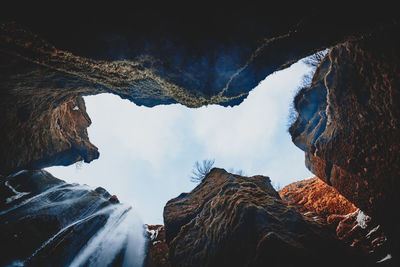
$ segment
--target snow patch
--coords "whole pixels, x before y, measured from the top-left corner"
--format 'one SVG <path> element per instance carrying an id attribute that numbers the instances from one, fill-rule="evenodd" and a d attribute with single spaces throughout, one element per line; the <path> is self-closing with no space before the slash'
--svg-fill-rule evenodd
<path id="1" fill-rule="evenodd" d="M 159 232 L 162 228 L 162 226 L 159 227 L 155 230 L 149 230 L 147 225 L 146 228 L 147 233 L 151 234 L 150 235 L 150 240 L 152 241 L 158 237 Z"/>
<path id="2" fill-rule="evenodd" d="M 159 233 L 155 230 L 148 230 L 147 228 L 147 231 L 150 235 L 150 239 L 153 240 L 156 238 L 157 238 L 158 234 Z"/>
<path id="3" fill-rule="evenodd" d="M 366 229 L 369 221 L 370 221 L 371 218 L 367 215 L 365 215 L 361 210 L 357 210 L 359 211 L 356 219 L 358 224 L 362 229 Z"/>
<path id="4" fill-rule="evenodd" d="M 388 260 L 392 259 L 392 258 L 391 254 L 387 254 L 385 257 L 378 261 L 376 262 L 378 263 L 382 263 Z"/>

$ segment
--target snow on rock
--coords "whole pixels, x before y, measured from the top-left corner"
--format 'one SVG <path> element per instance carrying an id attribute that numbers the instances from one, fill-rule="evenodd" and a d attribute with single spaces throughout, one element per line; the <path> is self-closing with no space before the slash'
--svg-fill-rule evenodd
<path id="1" fill-rule="evenodd" d="M 361 210 L 358 210 L 357 221 L 358 225 L 363 229 L 366 229 L 370 220 L 371 220 L 371 217 L 370 217 L 362 212 Z"/>
<path id="2" fill-rule="evenodd" d="M 372 234 L 376 232 L 380 227 L 380 225 L 377 225 L 376 227 L 369 231 L 367 235 L 365 236 L 369 239 L 370 238 Z"/>
<path id="3" fill-rule="evenodd" d="M 13 174 L 11 174 L 6 177 L 9 179 L 15 177 L 23 173 L 28 172 L 27 170 L 21 170 Z"/>
<path id="4" fill-rule="evenodd" d="M 363 212 L 359 209 L 356 210 L 356 211 L 345 216 L 348 218 L 353 216 L 356 214 L 357 214 L 356 218 L 356 222 L 357 222 L 354 226 L 351 231 L 355 230 L 358 227 L 362 227 L 360 228 L 365 229 L 368 227 L 368 223 L 371 221 L 371 217 L 370 217 Z"/>
<path id="5" fill-rule="evenodd" d="M 391 254 L 387 254 L 385 257 L 378 261 L 376 262 L 378 263 L 382 263 L 388 260 L 392 259 L 392 258 Z"/>
<path id="6" fill-rule="evenodd" d="M 161 226 L 154 230 L 149 229 L 147 224 L 146 226 L 146 230 L 148 234 L 149 232 L 150 238 L 151 241 L 155 240 L 158 236 L 160 229 L 161 231 L 162 226 Z"/>
<path id="7" fill-rule="evenodd" d="M 282 189 L 279 193 L 282 199 L 295 206 L 296 209 L 304 215 L 317 221 L 318 215 L 322 221 L 336 228 L 336 233 L 337 237 L 350 247 L 371 258 L 374 263 L 384 257 L 389 253 L 389 249 L 386 236 L 381 227 L 370 217 L 342 196 L 337 190 L 323 182 L 317 177 L 293 183 Z"/>
<path id="8" fill-rule="evenodd" d="M 8 204 L 26 195 L 30 194 L 30 192 L 19 192 L 12 187 L 9 183 L 9 181 L 6 181 L 5 184 L 8 188 L 10 188 L 15 195 L 10 197 L 6 199 L 6 203 Z M 15 175 L 17 175 L 16 173 Z"/>

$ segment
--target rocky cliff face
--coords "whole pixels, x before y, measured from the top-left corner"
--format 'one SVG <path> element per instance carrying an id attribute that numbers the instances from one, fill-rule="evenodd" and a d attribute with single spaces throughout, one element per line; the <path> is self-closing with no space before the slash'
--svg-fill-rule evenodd
<path id="1" fill-rule="evenodd" d="M 279 194 L 282 199 L 295 206 L 298 211 L 312 217 L 317 216 L 326 223 L 328 217 L 333 214 L 340 215 L 344 215 L 349 214 L 357 210 L 357 207 L 340 194 L 336 189 L 328 185 L 317 177 L 293 183 L 284 187 L 283 189 L 278 191 Z"/>
<path id="2" fill-rule="evenodd" d="M 136 252 L 144 249 L 144 237 L 142 240 L 140 234 L 134 237 L 136 248 L 132 249 L 129 245 L 132 241 L 126 224 L 132 214 L 129 206 L 120 204 L 103 188 L 92 189 L 87 186 L 66 183 L 54 177 L 46 171 L 23 171 L 7 177 L 0 177 L 0 239 L 2 244 L 0 266 L 99 266 L 115 264 L 120 266 L 127 261 L 132 266 L 139 266 L 144 258 Z M 140 224 L 130 224 L 129 227 L 142 229 Z"/>
<path id="3" fill-rule="evenodd" d="M 144 265 L 146 267 L 171 267 L 169 256 L 169 250 L 168 245 L 166 242 L 166 238 L 165 227 L 162 225 L 147 225 L 147 233 L 148 243 L 146 257 Z"/>
<path id="4" fill-rule="evenodd" d="M 380 226 L 371 218 L 358 209 L 338 192 L 336 189 L 328 185 L 317 177 L 293 183 L 283 188 L 279 193 L 282 199 L 295 207 L 297 211 L 314 220 L 322 222 L 335 229 L 338 239 L 342 240 L 345 244 L 372 258 L 374 262 L 379 262 L 392 252 L 386 241 L 388 241 Z M 387 259 L 384 264 L 389 264 L 391 259 Z"/>
<path id="5" fill-rule="evenodd" d="M 86 129 L 90 124 L 81 96 L 107 92 L 116 94 L 140 105 L 152 106 L 162 104 L 181 103 L 192 108 L 208 104 L 238 105 L 253 87 L 269 74 L 321 49 L 333 47 L 317 70 L 311 87 L 301 90 L 294 102 L 300 116 L 290 130 L 294 143 L 306 152 L 306 166 L 325 182 L 334 187 L 351 202 L 382 225 L 395 255 L 400 250 L 397 206 L 399 202 L 399 98 L 399 22 L 397 9 L 386 4 L 381 8 L 365 6 L 364 10 L 332 5 L 327 9 L 303 3 L 267 9 L 247 3 L 193 7 L 187 10 L 171 5 L 141 7 L 113 13 L 109 6 L 100 12 L 92 6 L 87 11 L 82 7 L 69 10 L 66 5 L 58 9 L 18 7 L 15 12 L 6 8 L 1 9 L 0 40 L 0 172 L 3 178 L 22 169 L 36 169 L 56 165 L 68 165 L 81 160 L 89 162 L 99 156 L 97 148 L 89 142 Z M 166 208 L 167 241 L 171 243 L 171 257 L 176 264 L 199 264 L 195 260 L 207 258 L 205 265 L 213 265 L 227 259 L 232 265 L 255 265 L 263 263 L 290 265 L 293 259 L 313 265 L 331 248 L 316 247 L 318 230 L 326 237 L 318 223 L 303 217 L 284 203 L 261 177 L 243 178 L 214 171 L 214 175 L 204 181 L 199 188 L 170 202 Z M 9 194 L 2 205 L 8 210 L 7 202 L 23 200 L 26 195 L 14 192 L 4 181 L 3 190 Z M 55 221 L 53 232 L 64 226 L 55 218 L 44 214 L 48 221 Z M 13 239 L 5 220 L 2 226 L 7 239 Z M 24 250 L 23 258 L 33 251 L 33 245 Z M 299 234 L 298 229 L 307 233 L 306 237 Z M 177 207 L 183 207 L 187 214 L 183 214 Z"/>
<path id="6" fill-rule="evenodd" d="M 303 4 L 298 6 L 295 12 L 288 12 L 286 7 L 265 10 L 253 5 L 242 4 L 238 6 L 230 5 L 193 8 L 182 12 L 182 8 L 171 5 L 142 7 L 138 6 L 127 14 L 118 13 L 110 17 L 109 7 L 105 10 L 106 16 L 91 5 L 90 12 L 51 10 L 37 6 L 24 13 L 19 6 L 16 11 L 7 10 L 0 21 L 0 135 L 1 145 L 0 154 L 0 174 L 7 175 L 22 169 L 39 169 L 43 167 L 58 165 L 68 165 L 80 160 L 90 161 L 98 157 L 98 151 L 88 140 L 85 128 L 90 124 L 80 96 L 102 93 L 113 93 L 141 105 L 152 106 L 161 104 L 180 103 L 190 107 L 197 107 L 208 104 L 233 105 L 239 104 L 256 85 L 269 74 L 286 67 L 300 59 L 317 51 L 351 38 L 360 38 L 363 34 L 376 31 L 378 26 L 394 25 L 391 17 L 383 18 L 368 12 L 356 17 L 352 14 L 342 14 L 342 21 L 326 20 L 326 12 Z M 78 111 L 74 109 L 76 105 L 80 107 Z M 310 7 L 315 12 L 308 12 Z"/>
<path id="7" fill-rule="evenodd" d="M 397 209 L 397 203 L 400 203 L 400 185 L 398 177 L 400 165 L 399 143 L 400 137 L 400 89 L 399 85 L 400 75 L 399 69 L 400 55 L 397 48 L 400 44 L 395 31 L 389 30 L 367 37 L 360 41 L 347 42 L 332 48 L 315 73 L 311 87 L 301 90 L 295 99 L 295 106 L 300 116 L 290 129 L 294 143 L 306 152 L 306 165 L 311 171 L 328 184 L 333 186 L 344 196 L 362 210 L 382 224 L 395 251 L 399 251 L 399 230 L 397 224 L 400 218 L 398 212 L 390 212 Z"/>
<path id="8" fill-rule="evenodd" d="M 168 202 L 164 210 L 164 219 L 166 230 L 166 237 L 169 247 L 171 261 L 173 266 L 297 266 L 320 266 L 322 261 L 327 266 L 361 264 L 368 264 L 365 258 L 360 262 L 356 254 L 349 257 L 348 251 L 342 247 L 334 237 L 332 232 L 321 224 L 301 215 L 294 209 L 281 200 L 278 194 L 272 187 L 268 177 L 260 176 L 246 177 L 230 174 L 221 169 L 213 169 L 200 184 L 191 193 L 184 193 Z"/>

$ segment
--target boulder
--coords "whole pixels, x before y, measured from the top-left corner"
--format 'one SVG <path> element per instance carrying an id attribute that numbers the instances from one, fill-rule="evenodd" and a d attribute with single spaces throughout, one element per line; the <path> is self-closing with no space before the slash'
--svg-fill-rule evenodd
<path id="1" fill-rule="evenodd" d="M 166 233 L 166 239 L 169 249 L 172 266 L 320 266 L 322 261 L 327 266 L 354 266 L 354 264 L 368 265 L 368 259 L 358 257 L 357 253 L 352 253 L 339 242 L 334 236 L 334 232 L 320 223 L 299 214 L 294 208 L 287 205 L 273 188 L 268 177 L 260 176 L 247 177 L 231 174 L 222 169 L 214 168 L 196 188 L 189 193 L 184 193 L 168 202 L 164 209 L 164 218 Z"/>

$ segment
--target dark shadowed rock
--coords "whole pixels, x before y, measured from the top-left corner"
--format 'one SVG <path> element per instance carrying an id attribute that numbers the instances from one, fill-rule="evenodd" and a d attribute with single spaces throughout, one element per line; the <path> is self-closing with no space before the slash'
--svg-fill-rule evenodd
<path id="1" fill-rule="evenodd" d="M 146 225 L 147 229 L 148 247 L 144 267 L 171 267 L 169 256 L 169 250 L 168 246 L 166 242 L 165 227 L 162 225 Z"/>
<path id="2" fill-rule="evenodd" d="M 169 1 L 164 5 L 137 5 L 132 9 L 119 6 L 115 9 L 108 5 L 104 8 L 69 5 L 44 7 L 33 0 L 33 6 L 18 6 L 14 9 L 2 8 L 0 26 L 0 174 L 2 178 L 21 169 L 38 169 L 55 165 L 68 165 L 82 160 L 88 162 L 100 157 L 97 148 L 88 141 L 87 128 L 91 123 L 86 111 L 82 96 L 104 93 L 112 93 L 141 105 L 152 106 L 163 104 L 181 103 L 189 107 L 216 104 L 227 106 L 239 104 L 258 83 L 268 75 L 320 50 L 333 47 L 316 72 L 312 86 L 301 91 L 294 101 L 300 116 L 290 130 L 294 143 L 306 151 L 306 167 L 381 224 L 393 245 L 393 255 L 398 254 L 400 235 L 399 227 L 400 213 L 395 212 L 400 201 L 399 122 L 399 25 L 398 10 L 386 3 L 380 7 L 365 5 L 331 5 L 327 8 L 301 2 L 297 4 L 282 2 L 280 7 L 270 6 L 266 8 L 249 2 L 210 5 L 200 2 L 194 6 L 174 5 Z M 167 241 L 171 244 L 172 257 L 176 264 L 189 265 L 221 265 L 228 263 L 232 265 L 289 265 L 299 262 L 315 265 L 317 261 L 326 263 L 325 256 L 335 262 L 342 254 L 327 246 L 330 241 L 320 241 L 319 233 L 324 239 L 326 230 L 285 205 L 261 177 L 250 178 L 221 174 L 219 179 L 207 179 L 193 192 L 182 195 L 166 206 Z M 44 221 L 52 222 L 51 233 L 65 225 L 50 214 L 35 214 L 31 224 L 29 216 L 19 222 L 40 228 Z M 2 208 L 14 202 L 22 201 L 36 190 L 15 192 L 4 182 L 0 191 L 5 194 Z M 11 246 L 21 245 L 24 256 L 34 245 L 25 248 L 18 236 Z M 2 232 L 11 240 L 13 230 L 4 223 Z M 56 252 L 42 255 L 61 255 L 66 248 L 62 247 Z M 95 221 L 101 226 L 104 218 L 98 217 Z M 82 243 L 69 243 L 71 247 L 79 247 Z M 90 234 L 92 230 L 82 225 L 84 231 Z M 96 200 L 102 193 L 93 191 Z M 27 235 L 29 240 L 39 238 Z"/>
<path id="3" fill-rule="evenodd" d="M 86 11 L 83 7 L 70 9 L 66 7 L 54 9 L 50 6 L 42 7 L 37 3 L 30 8 L 2 9 L 0 25 L 0 141 L 0 174 L 7 175 L 22 169 L 36 169 L 57 165 L 68 165 L 81 160 L 88 162 L 99 157 L 98 149 L 88 141 L 86 129 L 90 124 L 81 96 L 103 93 L 112 93 L 141 105 L 152 106 L 163 104 L 180 103 L 192 108 L 209 104 L 238 105 L 258 83 L 271 73 L 289 66 L 301 58 L 346 40 L 360 38 L 366 34 L 397 23 L 390 7 L 386 6 L 381 10 L 369 8 L 363 12 L 353 12 L 341 7 L 326 9 L 304 3 L 285 5 L 264 7 L 248 3 L 209 5 L 200 3 L 195 7 L 169 3 L 165 5 L 137 5 L 133 8 L 125 9 L 118 5 L 114 13 L 108 7 L 92 6 Z M 340 16 L 340 20 L 329 19 L 330 16 Z"/>
<path id="4" fill-rule="evenodd" d="M 111 217 L 115 216 L 112 212 L 117 211 L 123 214 L 129 210 L 122 206 L 112 205 L 108 197 L 109 193 L 103 189 L 92 190 L 87 186 L 83 186 L 76 184 L 69 184 L 54 177 L 46 171 L 23 171 L 14 175 L 0 178 L 0 241 L 2 245 L 0 263 L 1 267 L 10 264 L 25 264 L 25 266 L 67 266 L 99 231 L 104 227 Z M 120 249 L 124 251 L 124 246 Z"/>
<path id="5" fill-rule="evenodd" d="M 335 229 L 337 237 L 347 245 L 359 250 L 360 253 L 370 257 L 376 262 L 382 259 L 387 255 L 391 253 L 391 249 L 386 242 L 386 238 L 381 226 L 372 220 L 372 218 L 366 215 L 345 198 L 334 188 L 328 185 L 317 177 L 296 182 L 284 187 L 279 193 L 282 199 L 295 207 L 297 211 L 314 220 L 322 222 Z"/>
<path id="6" fill-rule="evenodd" d="M 112 195 L 108 200 L 112 203 L 114 204 L 119 203 L 120 203 L 120 202 L 117 196 L 116 195 Z"/>
<path id="7" fill-rule="evenodd" d="M 398 30 L 392 29 L 370 36 L 358 41 L 344 43 L 332 48 L 315 73 L 311 87 L 301 90 L 295 99 L 295 106 L 299 113 L 299 117 L 290 130 L 294 143 L 305 151 L 307 167 L 322 180 L 336 188 L 340 193 L 380 224 L 381 224 L 389 240 L 392 244 L 393 253 L 398 254 L 400 234 L 398 225 L 400 214 L 396 211 L 400 202 L 400 148 L 399 144 L 400 136 L 400 60 Z"/>
<path id="8" fill-rule="evenodd" d="M 230 174 L 223 170 L 214 168 L 194 190 L 169 201 L 164 209 L 164 219 L 166 230 L 166 237 L 169 248 L 172 266 L 320 266 L 322 261 L 327 266 L 366 264 L 366 259 L 360 262 L 356 254 L 350 256 L 333 236 L 333 232 L 321 224 L 301 215 L 293 208 L 284 203 L 271 185 L 268 177 L 261 176 L 245 177 Z"/>

